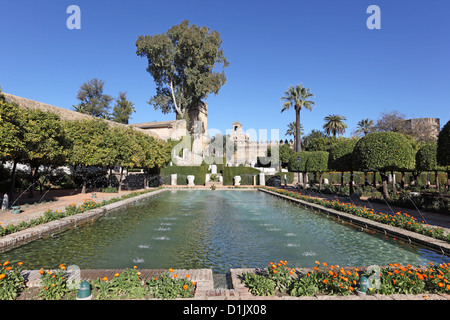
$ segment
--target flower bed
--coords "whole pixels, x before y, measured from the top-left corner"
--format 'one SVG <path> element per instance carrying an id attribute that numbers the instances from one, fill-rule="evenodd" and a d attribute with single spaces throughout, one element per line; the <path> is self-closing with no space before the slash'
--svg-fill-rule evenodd
<path id="1" fill-rule="evenodd" d="M 398 212 L 393 215 L 386 214 L 381 212 L 376 212 L 372 209 L 364 207 L 357 206 L 351 203 L 344 203 L 337 200 L 328 200 L 317 197 L 313 197 L 304 195 L 299 192 L 296 192 L 279 189 L 270 188 L 261 188 L 263 189 L 294 198 L 316 204 L 339 211 L 351 214 L 389 225 L 393 226 L 418 233 L 438 239 L 446 241 L 450 243 L 450 234 L 444 236 L 444 229 L 440 227 L 432 227 L 418 222 L 417 219 L 403 212 Z"/>
<path id="2" fill-rule="evenodd" d="M 120 273 L 115 273 L 112 278 L 102 277 L 95 279 L 90 282 L 92 289 L 92 299 L 100 300 L 109 299 L 142 299 L 157 298 L 164 299 L 187 298 L 193 297 L 196 289 L 196 283 L 190 279 L 189 274 L 177 276 L 172 269 L 164 273 L 147 281 L 142 280 L 140 271 L 135 266 L 124 270 Z M 14 265 L 7 261 L 2 264 L 2 268 L 0 272 L 0 300 L 12 300 L 16 299 L 21 295 L 28 295 L 31 299 L 48 300 L 72 300 L 76 298 L 78 288 L 74 288 L 69 285 L 65 264 L 60 264 L 58 270 L 44 270 L 43 268 L 39 271 L 41 284 L 38 290 L 34 290 L 26 287 L 26 281 L 21 273 L 23 263 L 19 262 Z"/>
<path id="3" fill-rule="evenodd" d="M 270 262 L 264 272 L 259 274 L 250 272 L 242 273 L 242 280 L 252 294 L 258 296 L 288 295 L 293 296 L 338 295 L 355 295 L 361 286 L 361 275 L 365 275 L 370 279 L 367 294 L 381 294 L 385 295 L 394 294 L 450 294 L 450 266 L 445 263 L 438 265 L 430 263 L 429 267 L 414 267 L 410 265 L 403 266 L 395 263 L 383 268 L 379 268 L 376 272 L 368 274 L 356 268 L 343 268 L 336 265 L 330 265 L 316 261 L 317 265 L 305 274 L 301 275 L 296 269 L 286 267 L 287 261 L 279 261 L 279 263 Z"/>

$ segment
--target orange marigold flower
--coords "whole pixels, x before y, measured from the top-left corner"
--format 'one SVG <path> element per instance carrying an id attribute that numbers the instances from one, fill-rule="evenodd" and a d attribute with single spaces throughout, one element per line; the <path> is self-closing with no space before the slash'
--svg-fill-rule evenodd
<path id="1" fill-rule="evenodd" d="M 444 284 L 441 282 L 439 282 L 438 285 L 440 287 L 444 287 Z"/>
<path id="2" fill-rule="evenodd" d="M 6 277 L 6 275 L 4 274 L 0 274 L 0 279 L 2 279 Z"/>
<path id="3" fill-rule="evenodd" d="M 173 277 L 176 278 L 177 276 L 177 274 L 173 274 Z"/>
<path id="4" fill-rule="evenodd" d="M 114 277 L 115 275 L 115 277 L 119 277 L 120 274 L 119 273 L 115 273 Z"/>
<path id="5" fill-rule="evenodd" d="M 23 265 L 23 262 L 19 262 L 16 264 L 20 265 Z"/>
<path id="6" fill-rule="evenodd" d="M 324 261 L 323 266 L 327 266 L 327 263 L 325 262 Z"/>
<path id="7" fill-rule="evenodd" d="M 188 285 L 186 283 L 183 287 L 184 290 L 187 290 L 188 289 Z"/>
<path id="8" fill-rule="evenodd" d="M 322 282 L 325 284 L 327 284 L 328 280 L 327 282 L 327 279 L 324 279 Z"/>
<path id="9" fill-rule="evenodd" d="M 103 281 L 107 281 L 108 279 L 108 277 L 103 277 Z"/>
<path id="10" fill-rule="evenodd" d="M 10 262 L 11 261 L 6 261 L 2 264 L 5 266 L 9 264 Z"/>
<path id="11" fill-rule="evenodd" d="M 171 268 L 169 268 L 169 272 L 173 272 L 173 269 Z"/>

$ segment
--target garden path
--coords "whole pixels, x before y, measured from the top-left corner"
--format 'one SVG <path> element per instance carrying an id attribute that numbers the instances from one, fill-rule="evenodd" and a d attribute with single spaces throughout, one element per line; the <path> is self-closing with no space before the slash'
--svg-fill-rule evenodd
<path id="1" fill-rule="evenodd" d="M 34 192 L 34 197 L 29 199 L 28 194 L 24 194 L 19 198 L 20 194 L 15 194 L 15 199 L 18 199 L 15 205 L 20 205 L 21 209 L 21 214 L 12 214 L 11 210 L 5 211 L 0 211 L 0 220 L 1 226 L 6 226 L 10 224 L 15 224 L 19 223 L 23 220 L 28 221 L 35 219 L 43 215 L 48 209 L 55 210 L 64 210 L 69 205 L 74 203 L 77 205 L 81 205 L 84 201 L 89 200 L 100 202 L 121 196 L 129 193 L 133 191 L 122 191 L 119 193 L 104 193 L 96 191 L 91 191 L 83 194 L 78 190 L 51 190 L 42 198 L 39 192 Z M 92 192 L 96 192 L 96 198 L 92 198 Z"/>

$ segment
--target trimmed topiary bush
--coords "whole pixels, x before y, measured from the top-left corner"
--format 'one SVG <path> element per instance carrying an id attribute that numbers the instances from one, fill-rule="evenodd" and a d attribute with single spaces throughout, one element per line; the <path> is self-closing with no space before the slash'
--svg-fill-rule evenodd
<path id="1" fill-rule="evenodd" d="M 375 132 L 367 135 L 359 140 L 356 144 L 353 152 L 352 159 L 353 166 L 355 170 L 359 170 L 380 171 L 383 185 L 383 192 L 385 197 L 389 198 L 387 183 L 387 177 L 386 172 L 395 170 L 402 171 L 412 170 L 415 164 L 414 150 L 410 139 L 399 133 L 393 132 Z"/>

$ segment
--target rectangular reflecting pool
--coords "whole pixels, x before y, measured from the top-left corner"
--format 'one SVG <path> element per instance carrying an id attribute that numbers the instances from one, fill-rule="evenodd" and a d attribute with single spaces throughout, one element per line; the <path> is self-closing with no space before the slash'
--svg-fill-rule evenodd
<path id="1" fill-rule="evenodd" d="M 111 212 L 96 221 L 23 246 L 1 254 L 1 261 L 23 261 L 26 269 L 53 268 L 62 263 L 77 265 L 83 269 L 106 269 L 127 268 L 135 265 L 142 269 L 179 268 L 191 269 L 208 267 L 217 273 L 227 273 L 230 268 L 253 267 L 265 267 L 269 261 L 287 260 L 289 264 L 298 267 L 312 267 L 315 260 L 345 266 L 386 265 L 390 263 L 421 265 L 431 262 L 437 263 L 450 262 L 450 258 L 428 249 L 345 224 L 323 214 L 312 212 L 270 195 L 256 191 L 170 190 L 131 206 Z"/>

